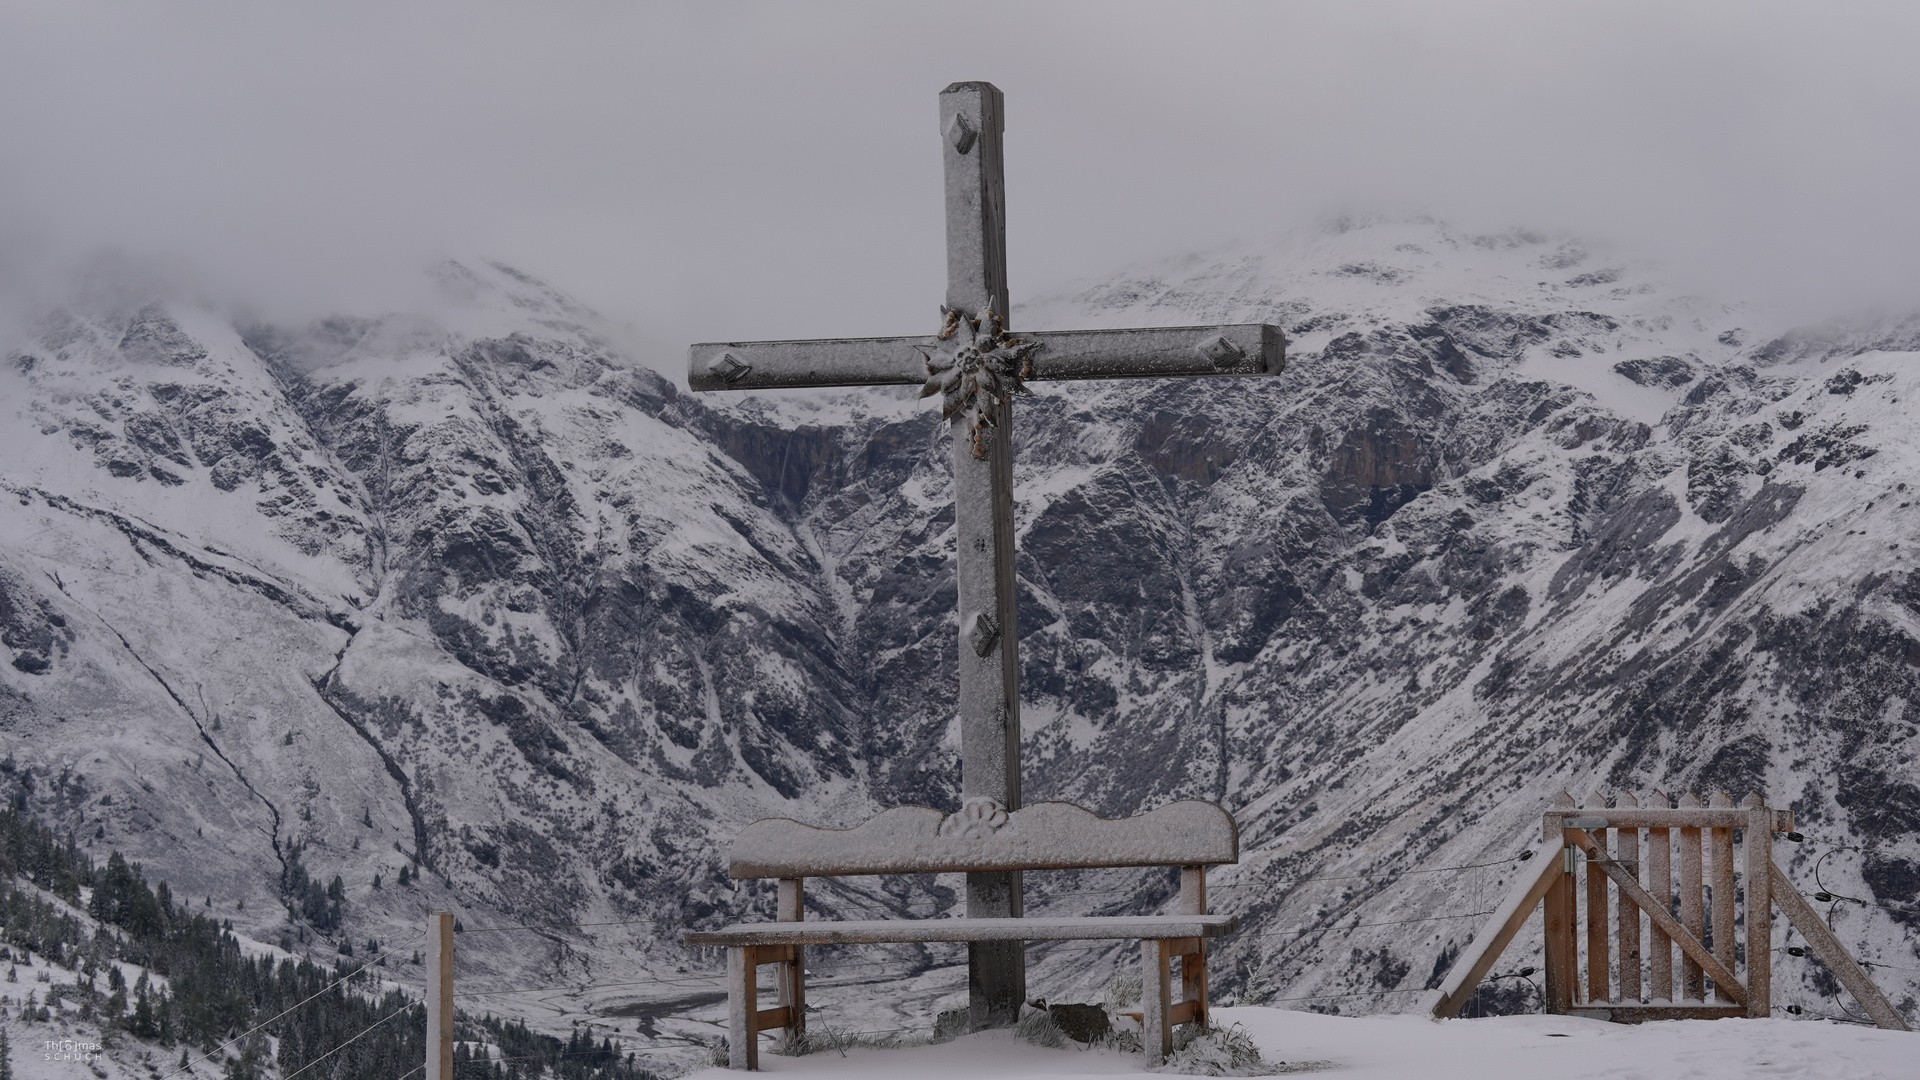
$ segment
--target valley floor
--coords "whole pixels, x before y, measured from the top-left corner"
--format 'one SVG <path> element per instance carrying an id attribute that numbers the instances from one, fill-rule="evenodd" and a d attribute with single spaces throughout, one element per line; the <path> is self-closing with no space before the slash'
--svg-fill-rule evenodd
<path id="1" fill-rule="evenodd" d="M 1890 1032 L 1820 1020 L 1684 1021 L 1627 1026 L 1567 1017 L 1539 1015 L 1437 1022 L 1414 1016 L 1343 1017 L 1259 1007 L 1216 1008 L 1218 1023 L 1243 1026 L 1269 1061 L 1349 1080 L 1487 1080 L 1514 1077 L 1728 1080 L 1764 1077 L 1873 1080 L 1914 1077 L 1920 1034 Z M 919 1080 L 989 1076 L 1002 1080 L 1030 1077 L 1138 1075 L 1143 1069 L 1138 1055 L 1035 1047 L 1008 1032 L 987 1032 L 936 1045 L 896 1049 L 859 1049 L 791 1058 L 762 1054 L 762 1071 L 842 1080 L 912 1076 Z M 715 1068 L 693 1074 L 705 1080 L 734 1075 Z"/>

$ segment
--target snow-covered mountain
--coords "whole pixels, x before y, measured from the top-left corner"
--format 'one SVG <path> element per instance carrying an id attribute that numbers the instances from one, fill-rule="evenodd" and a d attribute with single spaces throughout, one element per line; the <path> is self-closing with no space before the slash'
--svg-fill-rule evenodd
<path id="1" fill-rule="evenodd" d="M 1279 378 L 1038 386 L 1016 415 L 1026 792 L 1121 815 L 1186 795 L 1224 801 L 1240 819 L 1246 856 L 1218 894 L 1247 926 L 1217 953 L 1215 983 L 1229 998 L 1304 998 L 1351 1011 L 1407 1004 L 1472 933 L 1490 906 L 1548 799 L 1563 789 L 1762 790 L 1816 838 L 1852 845 L 1823 864 L 1840 931 L 1910 1012 L 1920 975 L 1920 621 L 1918 425 L 1920 320 L 1853 321 L 1790 331 L 1667 286 L 1653 271 L 1561 237 L 1465 234 L 1433 222 L 1344 222 L 1323 231 L 1151 267 L 1016 310 L 1023 329 L 1271 320 L 1289 332 L 1289 368 Z M 468 924 L 622 924 L 464 938 L 462 980 L 478 987 L 633 980 L 706 963 L 677 944 L 684 925 L 766 905 L 723 877 L 723 845 L 745 821 L 771 814 L 842 825 L 898 802 L 955 804 L 952 537 L 946 438 L 934 409 L 897 391 L 694 397 L 617 353 L 588 314 L 548 286 L 501 265 L 445 265 L 442 311 L 276 328 L 177 302 L 64 312 L 6 358 L 0 433 L 0 725 L 16 802 L 233 913 L 256 936 L 315 939 L 286 913 L 283 869 L 344 878 L 350 935 L 402 940 L 432 907 L 453 906 Z M 1031 909 L 1110 911 L 1160 903 L 1172 888 L 1159 874 L 1033 874 Z M 824 884 L 809 897 L 823 911 L 935 912 L 955 901 L 951 882 L 906 878 Z M 1035 950 L 1034 993 L 1070 997 L 1110 978 L 1119 948 Z M 914 1014 L 958 986 L 925 976 L 893 997 Z M 1812 973 L 1781 963 L 1777 996 L 1817 995 Z M 659 992 L 628 986 L 587 995 L 599 1006 Z M 898 949 L 901 966 L 945 963 L 950 953 Z"/>

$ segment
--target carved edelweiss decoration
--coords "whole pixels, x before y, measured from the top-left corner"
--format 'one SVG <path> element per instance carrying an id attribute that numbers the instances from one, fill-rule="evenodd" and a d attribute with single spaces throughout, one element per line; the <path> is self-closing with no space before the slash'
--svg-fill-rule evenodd
<path id="1" fill-rule="evenodd" d="M 948 816 L 941 822 L 938 832 L 941 837 L 968 840 L 982 840 L 990 837 L 1009 821 L 1008 812 L 995 800 L 985 797 L 976 797 L 965 800 L 959 812 Z"/>
<path id="2" fill-rule="evenodd" d="M 986 458 L 993 427 L 992 411 L 1015 394 L 1028 393 L 1023 384 L 1032 374 L 1031 356 L 1040 345 L 1005 334 L 1002 317 L 988 310 L 982 319 L 942 306 L 945 324 L 936 340 L 947 343 L 926 357 L 928 377 L 919 396 L 943 395 L 942 417 L 949 420 L 964 413 L 967 417 L 975 458 Z"/>

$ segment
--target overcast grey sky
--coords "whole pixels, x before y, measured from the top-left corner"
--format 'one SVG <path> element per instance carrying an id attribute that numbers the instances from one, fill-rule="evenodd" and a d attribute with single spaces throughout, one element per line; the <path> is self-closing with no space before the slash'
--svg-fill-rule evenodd
<path id="1" fill-rule="evenodd" d="M 289 315 L 392 304 L 402 281 L 436 252 L 486 253 L 521 265 L 660 340 L 910 332 L 926 327 L 943 290 L 936 93 L 951 80 L 988 79 L 1006 91 L 1011 274 L 1016 300 L 1137 261 L 1267 234 L 1338 211 L 1427 213 L 1466 225 L 1568 229 L 1673 263 L 1675 277 L 1806 318 L 1870 304 L 1920 305 L 1920 5 L 1905 3 L 1496 3 L 955 3 L 127 4 L 0 0 L 0 290 L 18 302 L 92 250 L 116 246 L 214 293 Z"/>

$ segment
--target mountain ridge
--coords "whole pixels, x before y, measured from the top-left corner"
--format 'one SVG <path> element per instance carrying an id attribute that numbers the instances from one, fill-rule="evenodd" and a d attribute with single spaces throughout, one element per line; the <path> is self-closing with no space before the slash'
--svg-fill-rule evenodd
<path id="1" fill-rule="evenodd" d="M 17 804 L 173 877 L 178 891 L 243 899 L 257 937 L 302 929 L 279 917 L 277 852 L 297 843 L 318 875 L 347 874 L 353 933 L 393 939 L 432 903 L 514 922 L 642 922 L 471 952 L 474 978 L 586 980 L 594 972 L 683 966 L 682 926 L 755 911 L 766 898 L 725 881 L 719 860 L 730 832 L 758 815 L 849 825 L 890 804 L 953 802 L 951 517 L 944 430 L 903 393 L 695 397 L 617 354 L 580 307 L 518 271 L 481 263 L 441 269 L 466 304 L 453 314 L 245 327 L 177 303 L 61 317 L 9 358 L 0 553 L 1 694 Z M 1292 880 L 1500 861 L 1561 787 L 1761 790 L 1862 851 L 1827 865 L 1875 903 L 1839 924 L 1873 957 L 1913 956 L 1920 922 L 1920 747 L 1908 705 L 1920 687 L 1920 579 L 1907 563 L 1917 457 L 1899 399 L 1916 393 L 1909 320 L 1761 332 L 1747 312 L 1674 291 L 1643 266 L 1543 233 L 1461 234 L 1435 222 L 1371 221 L 1204 259 L 1174 260 L 1015 309 L 1019 327 L 1277 320 L 1291 337 L 1289 371 L 1272 379 L 1037 386 L 1016 420 L 1023 726 L 1029 799 L 1067 798 L 1111 816 L 1186 796 L 1221 800 L 1240 817 L 1248 859 L 1219 878 L 1249 929 L 1220 949 L 1217 982 L 1229 997 L 1362 993 L 1343 1007 L 1391 1007 L 1472 936 L 1472 920 L 1278 939 L 1283 928 L 1454 914 L 1460 897 L 1498 896 L 1500 867 L 1390 889 Z M 1170 886 L 1148 875 L 1033 875 L 1035 909 L 1131 911 L 1160 902 Z M 884 878 L 814 895 L 821 914 L 936 912 L 954 900 L 949 882 Z M 1034 951 L 1036 985 L 1096 993 L 1120 955 Z M 952 995 L 933 967 L 886 1007 L 903 1015 Z M 412 892 L 369 884 L 405 861 L 431 872 Z M 1779 972 L 1782 993 L 1817 991 L 1814 974 Z M 901 949 L 905 971 L 942 959 Z"/>

